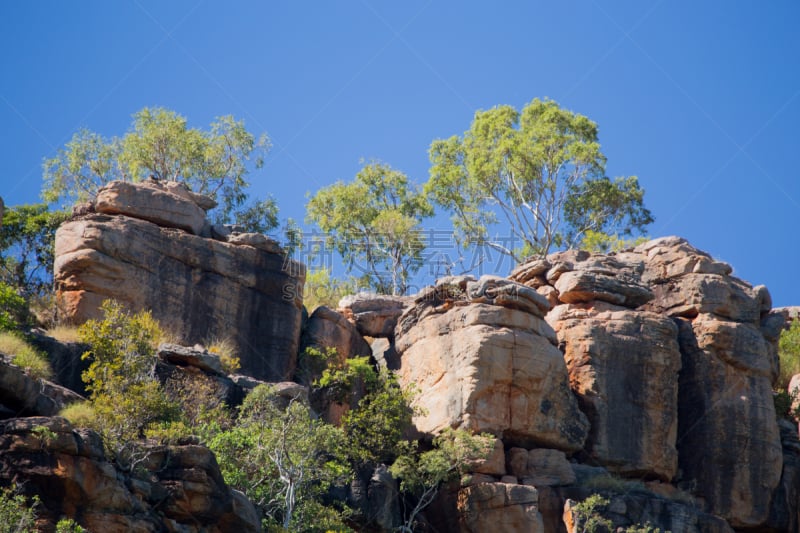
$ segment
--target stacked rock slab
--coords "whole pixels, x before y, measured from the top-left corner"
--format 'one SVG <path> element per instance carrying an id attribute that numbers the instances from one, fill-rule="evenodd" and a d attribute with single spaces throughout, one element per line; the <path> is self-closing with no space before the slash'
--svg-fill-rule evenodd
<path id="1" fill-rule="evenodd" d="M 761 526 L 767 519 L 773 492 L 779 484 L 782 467 L 782 449 L 772 398 L 772 385 L 777 373 L 774 327 L 770 318 L 771 299 L 764 286 L 754 287 L 730 275 L 731 269 L 727 264 L 717 262 L 682 239 L 672 237 L 650 241 L 633 250 L 643 256 L 646 265 L 642 279 L 653 287 L 656 297 L 643 307 L 677 318 L 683 367 L 679 377 L 679 416 L 678 445 L 681 476 L 680 483 L 705 500 L 710 511 L 725 517 L 734 528 Z"/>
<path id="2" fill-rule="evenodd" d="M 425 433 L 434 434 L 447 427 L 462 428 L 494 434 L 509 445 L 549 447 L 571 452 L 582 448 L 588 424 L 569 388 L 566 368 L 553 331 L 543 318 L 550 305 L 532 289 L 500 278 L 485 276 L 479 280 L 456 279 L 423 290 L 398 322 L 396 333 L 397 350 L 401 355 L 400 382 L 406 386 L 412 385 L 418 390 L 417 403 L 423 412 L 413 418 L 417 429 Z"/>
<path id="3" fill-rule="evenodd" d="M 556 331 L 570 371 L 570 382 L 592 424 L 585 448 L 591 458 L 622 475 L 670 480 L 699 498 L 709 512 L 723 517 L 735 528 L 759 528 L 768 520 L 771 499 L 781 477 L 781 445 L 770 388 L 778 372 L 776 341 L 786 319 L 779 313 L 770 313 L 771 299 L 765 287 L 754 287 L 731 275 L 731 267 L 710 257 L 676 236 L 650 241 L 628 251 L 605 256 L 573 251 L 526 263 L 512 272 L 511 278 L 560 303 L 546 317 Z"/>
<path id="4" fill-rule="evenodd" d="M 640 282 L 644 264 L 637 256 L 618 257 L 569 251 L 549 256 L 540 275 L 555 288 L 560 303 L 547 316 L 547 321 L 554 327 L 569 370 L 571 387 L 578 397 L 581 409 L 589 418 L 591 426 L 585 449 L 594 461 L 621 475 L 655 477 L 669 481 L 676 475 L 678 463 L 676 444 L 678 421 L 677 399 L 678 389 L 677 375 L 682 362 L 677 342 L 677 329 L 671 319 L 658 314 L 634 309 L 654 298 L 651 290 Z M 523 267 L 512 273 L 512 278 L 531 272 Z"/>
<path id="5" fill-rule="evenodd" d="M 77 323 L 99 316 L 99 305 L 106 299 L 116 299 L 133 310 L 151 310 L 154 317 L 182 344 L 204 343 L 214 338 L 229 338 L 234 342 L 244 372 L 261 379 L 276 381 L 289 377 L 295 367 L 302 317 L 301 297 L 306 267 L 289 259 L 264 236 L 263 242 L 231 235 L 228 242 L 201 236 L 211 234 L 203 209 L 210 207 L 208 199 L 171 185 L 113 182 L 98 193 L 95 209 L 97 213 L 76 218 L 62 225 L 56 233 L 56 257 L 54 273 L 59 305 L 65 319 Z"/>

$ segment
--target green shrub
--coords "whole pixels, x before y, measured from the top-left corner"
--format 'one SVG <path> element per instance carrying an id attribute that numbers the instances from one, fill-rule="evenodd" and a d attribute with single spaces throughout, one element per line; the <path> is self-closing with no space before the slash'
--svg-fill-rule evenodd
<path id="1" fill-rule="evenodd" d="M 21 296 L 9 285 L 0 281 L 0 331 L 8 331 L 18 329 L 28 321 L 28 309 L 25 299 Z"/>
<path id="2" fill-rule="evenodd" d="M 782 332 L 780 336 L 779 343 L 780 373 L 779 379 L 777 385 L 780 389 L 786 390 L 793 375 L 800 373 L 800 318 L 792 322 L 790 328 Z"/>
<path id="3" fill-rule="evenodd" d="M 341 520 L 331 520 L 341 513 L 337 510 L 322 504 L 322 497 L 329 486 L 336 482 L 342 483 L 351 476 L 347 465 L 337 458 L 342 457 L 345 441 L 342 431 L 318 419 L 306 404 L 298 400 L 291 401 L 285 410 L 280 407 L 281 403 L 269 386 L 261 385 L 250 392 L 241 407 L 238 423 L 228 430 L 219 433 L 209 442 L 209 446 L 216 456 L 225 479 L 229 485 L 242 491 L 259 507 L 266 519 L 265 530 L 314 531 L 339 530 L 344 527 Z"/>
<path id="4" fill-rule="evenodd" d="M 72 519 L 63 518 L 56 524 L 56 528 L 55 533 L 85 533 L 88 531 L 82 527 L 76 522 Z"/>
<path id="5" fill-rule="evenodd" d="M 136 454 L 137 440 L 144 438 L 147 430 L 180 418 L 179 406 L 169 399 L 154 376 L 156 361 L 156 343 L 162 334 L 160 328 L 149 312 L 129 313 L 119 303 L 107 301 L 102 304 L 103 320 L 88 320 L 79 330 L 81 340 L 91 348 L 82 357 L 92 361 L 88 369 L 82 374 L 94 411 L 94 417 L 90 426 L 101 434 L 108 452 L 123 466 L 132 466 L 131 459 Z"/>
<path id="6" fill-rule="evenodd" d="M 34 497 L 30 503 L 24 495 L 17 492 L 15 488 L 7 488 L 0 491 L 0 533 L 36 533 L 35 521 L 37 516 L 36 510 L 39 505 L 39 501 L 38 497 Z"/>
<path id="7" fill-rule="evenodd" d="M 610 503 L 608 499 L 596 493 L 591 495 L 581 502 L 576 504 L 572 508 L 573 517 L 575 525 L 575 531 L 582 533 L 611 533 L 617 531 L 623 531 L 626 533 L 662 533 L 661 529 L 653 526 L 648 522 L 644 524 L 636 524 L 629 526 L 625 529 L 615 529 L 612 521 L 603 515 Z M 665 533 L 671 533 L 667 531 Z"/>
<path id="8" fill-rule="evenodd" d="M 324 268 L 307 272 L 303 293 L 303 301 L 309 313 L 313 312 L 318 306 L 326 306 L 333 309 L 337 308 L 339 300 L 347 295 L 357 293 L 359 289 L 359 282 L 352 277 L 345 280 L 338 279 L 331 276 L 331 270 Z"/>

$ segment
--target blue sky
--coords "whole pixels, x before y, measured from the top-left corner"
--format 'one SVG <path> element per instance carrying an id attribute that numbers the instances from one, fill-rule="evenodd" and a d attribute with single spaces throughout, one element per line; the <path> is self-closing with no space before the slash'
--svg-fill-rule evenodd
<path id="1" fill-rule="evenodd" d="M 797 224 L 800 202 L 797 162 L 800 116 L 800 2 L 781 0 L 767 2 L 703 1 L 435 2 L 431 1 L 273 2 L 143 1 L 5 2 L 0 9 L 0 54 L 0 194 L 9 205 L 37 201 L 41 183 L 41 159 L 52 156 L 81 125 L 109 136 L 126 132 L 131 114 L 145 106 L 165 106 L 185 115 L 193 126 L 205 127 L 218 115 L 233 114 L 255 132 L 267 132 L 275 145 L 263 170 L 251 175 L 253 196 L 275 195 L 284 215 L 303 220 L 307 192 L 356 174 L 362 158 L 378 158 L 402 170 L 420 184 L 428 178 L 427 150 L 432 140 L 464 132 L 476 110 L 504 103 L 520 107 L 535 97 L 547 97 L 598 122 L 609 176 L 637 174 L 656 219 L 649 232 L 653 236 L 676 234 L 734 266 L 736 274 L 754 284 L 767 284 L 777 305 L 799 304 Z M 435 227 L 447 230 L 446 220 L 438 218 Z"/>

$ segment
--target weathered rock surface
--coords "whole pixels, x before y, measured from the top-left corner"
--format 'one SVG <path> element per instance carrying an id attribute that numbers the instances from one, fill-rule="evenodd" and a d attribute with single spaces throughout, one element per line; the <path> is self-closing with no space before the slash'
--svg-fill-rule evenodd
<path id="1" fill-rule="evenodd" d="M 462 488 L 458 494 L 458 506 L 461 522 L 461 531 L 469 533 L 483 533 L 489 531 L 514 531 L 536 533 L 545 533 L 542 517 L 538 511 L 538 493 L 535 487 L 502 483 L 482 483 Z"/>
<path id="2" fill-rule="evenodd" d="M 680 483 L 705 500 L 710 511 L 727 518 L 733 527 L 752 527 L 760 525 L 768 518 L 771 496 L 780 481 L 783 457 L 772 398 L 771 371 L 755 351 L 759 348 L 748 325 L 702 316 L 693 321 L 679 320 L 679 337 L 683 367 L 680 377 L 678 448 L 682 473 Z M 730 349 L 731 337 L 746 341 L 733 353 Z"/>
<path id="3" fill-rule="evenodd" d="M 585 448 L 592 458 L 609 469 L 623 475 L 638 476 L 655 476 L 668 481 L 676 474 L 678 461 L 676 442 L 678 423 L 678 374 L 681 364 L 681 356 L 677 342 L 677 329 L 671 319 L 652 313 L 631 310 L 598 301 L 595 305 L 588 304 L 560 305 L 547 316 L 556 331 L 569 371 L 571 388 L 577 394 L 581 410 L 588 416 L 591 426 Z"/>
<path id="4" fill-rule="evenodd" d="M 469 294 L 452 294 L 459 287 L 441 285 L 421 292 L 414 305 L 405 312 L 396 329 L 396 348 L 401 355 L 400 382 L 405 385 L 413 384 L 420 392 L 417 402 L 424 412 L 413 419 L 417 429 L 426 433 L 436 433 L 447 427 L 459 427 L 492 433 L 509 445 L 542 446 L 571 451 L 581 449 L 585 438 L 588 424 L 568 386 L 566 367 L 561 353 L 555 346 L 555 333 L 545 321 L 534 313 L 487 303 L 469 303 Z M 475 298 L 496 301 L 511 292 L 494 292 L 490 286 L 483 294 L 479 289 L 470 292 Z M 535 307 L 540 314 L 540 308 L 525 297 L 522 305 L 526 308 Z M 517 299 L 512 305 L 520 305 Z"/>
<path id="5" fill-rule="evenodd" d="M 283 250 L 279 243 L 265 235 L 257 233 L 236 233 L 228 236 L 226 240 L 229 244 L 251 246 L 269 253 L 278 254 L 282 254 Z"/>
<path id="6" fill-rule="evenodd" d="M 200 235 L 205 223 L 205 211 L 190 198 L 175 193 L 175 189 L 169 190 L 158 182 L 149 181 L 138 184 L 114 180 L 99 190 L 94 201 L 95 212 L 112 215 L 125 215 L 135 218 L 152 222 L 160 226 L 182 229 L 195 235 Z"/>
<path id="7" fill-rule="evenodd" d="M 344 297 L 339 301 L 338 306 L 345 316 L 353 320 L 358 330 L 362 335 L 377 338 L 393 338 L 397 321 L 406 307 L 412 303 L 412 299 L 408 297 L 371 294 L 357 294 Z"/>
<path id="8" fill-rule="evenodd" d="M 51 382 L 31 377 L 23 369 L 11 364 L 9 360 L 0 354 L 0 418 L 5 418 L 21 416 L 50 416 L 55 415 L 68 404 L 83 400 L 82 396 L 66 388 Z M 9 357 L 14 354 L 4 354 Z"/>
<path id="9" fill-rule="evenodd" d="M 723 519 L 706 513 L 691 505 L 658 497 L 650 494 L 633 492 L 624 494 L 608 494 L 609 504 L 599 515 L 611 521 L 614 528 L 620 528 L 624 531 L 629 526 L 649 524 L 655 530 L 689 533 L 733 533 L 733 529 Z M 564 529 L 567 533 L 577 533 L 582 531 L 583 523 L 579 525 L 574 510 L 577 501 L 568 499 L 564 505 L 562 517 Z M 548 520 L 548 524 L 552 524 L 552 520 Z M 559 531 L 554 528 L 549 531 Z M 570 492 L 562 490 L 562 493 Z"/>
<path id="10" fill-rule="evenodd" d="M 301 344 L 301 351 L 307 348 L 315 348 L 324 352 L 325 348 L 334 348 L 338 357 L 342 360 L 353 357 L 368 356 L 372 354 L 372 348 L 364 339 L 353 324 L 345 318 L 345 316 L 325 306 L 320 306 L 315 309 L 306 322 L 303 332 Z"/>
<path id="11" fill-rule="evenodd" d="M 105 459 L 99 435 L 87 430 L 76 430 L 63 418 L 35 417 L 0 421 L 0 481 L 5 485 L 14 481 L 27 496 L 38 495 L 42 503 L 39 513 L 40 527 L 52 527 L 61 516 L 73 518 L 90 531 L 134 531 L 143 532 L 176 531 L 194 532 L 261 531 L 256 512 L 251 503 L 228 489 L 223 480 L 213 455 L 208 449 L 196 445 L 152 447 L 141 465 L 148 474 L 140 477 L 132 477 L 116 469 Z M 36 428 L 45 428 L 51 434 L 43 438 Z"/>
<path id="12" fill-rule="evenodd" d="M 207 373 L 219 375 L 224 375 L 221 362 L 219 356 L 209 353 L 207 350 L 182 346 L 169 343 L 161 343 L 157 349 L 157 354 L 160 359 L 166 362 L 182 366 L 191 366 L 199 369 Z"/>
<path id="13" fill-rule="evenodd" d="M 401 523 L 400 499 L 397 497 L 399 489 L 397 480 L 393 478 L 385 465 L 379 465 L 373 469 L 366 469 L 362 472 L 357 474 L 350 485 L 347 498 L 349 505 L 358 510 L 365 525 L 376 528 L 381 531 L 392 531 L 398 529 Z"/>
<path id="14" fill-rule="evenodd" d="M 295 367 L 301 323 L 302 308 L 301 297 L 305 274 L 304 266 L 287 259 L 281 254 L 269 253 L 251 246 L 222 243 L 126 216 L 91 215 L 62 224 L 56 235 L 55 281 L 59 303 L 66 320 L 79 323 L 99 315 L 98 309 L 104 299 L 116 299 L 133 310 L 150 309 L 157 320 L 185 346 L 205 342 L 212 338 L 231 338 L 244 371 L 260 379 L 279 380 L 290 377 Z"/>
<path id="15" fill-rule="evenodd" d="M 766 532 L 797 532 L 800 528 L 800 509 L 798 509 L 798 501 L 800 501 L 800 441 L 798 437 L 798 428 L 796 422 L 782 419 L 778 421 L 783 452 L 783 466 L 780 483 L 773 494 L 769 518 L 761 529 Z"/>

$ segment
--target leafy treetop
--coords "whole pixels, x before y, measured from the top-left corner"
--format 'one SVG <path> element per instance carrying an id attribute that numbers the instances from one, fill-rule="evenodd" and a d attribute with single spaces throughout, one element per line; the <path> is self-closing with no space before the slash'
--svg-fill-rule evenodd
<path id="1" fill-rule="evenodd" d="M 257 138 L 245 128 L 243 121 L 237 121 L 230 115 L 217 118 L 206 131 L 188 127 L 186 118 L 173 111 L 157 107 L 145 108 L 134 114 L 131 129 L 121 138 L 115 137 L 108 139 L 87 129 L 80 129 L 56 156 L 44 162 L 44 178 L 43 199 L 48 202 L 62 201 L 68 204 L 87 199 L 105 184 L 113 180 L 140 181 L 151 176 L 160 180 L 182 182 L 195 191 L 215 198 L 220 204 L 215 213 L 215 221 L 225 223 L 234 222 L 252 224 L 254 216 L 258 227 L 275 228 L 277 210 L 271 198 L 246 207 L 248 183 L 246 177 L 251 167 L 260 168 L 270 144 L 265 133 Z"/>
<path id="2" fill-rule="evenodd" d="M 338 182 L 317 192 L 310 200 L 307 206 L 308 220 L 317 224 L 329 237 L 329 243 L 339 251 L 351 271 L 356 267 L 362 269 L 366 281 L 381 293 L 404 294 L 408 288 L 409 277 L 421 267 L 425 245 L 420 234 L 419 227 L 420 221 L 433 215 L 433 209 L 422 193 L 416 189 L 405 174 L 383 163 L 372 162 L 364 166 L 350 183 Z"/>
<path id="3" fill-rule="evenodd" d="M 586 117 L 561 108 L 555 101 L 534 99 L 519 112 L 507 105 L 476 113 L 470 128 L 462 135 L 434 141 L 430 147 L 431 171 L 425 190 L 433 200 L 452 212 L 454 224 L 463 244 L 485 244 L 518 260 L 523 253 L 544 256 L 555 247 L 571 247 L 580 242 L 586 232 L 590 231 L 628 235 L 652 222 L 652 215 L 643 205 L 643 192 L 635 176 L 612 180 L 604 175 L 606 159 L 599 148 L 597 125 Z M 490 239 L 490 227 L 501 220 L 507 223 L 515 240 L 522 243 L 521 251 Z"/>

